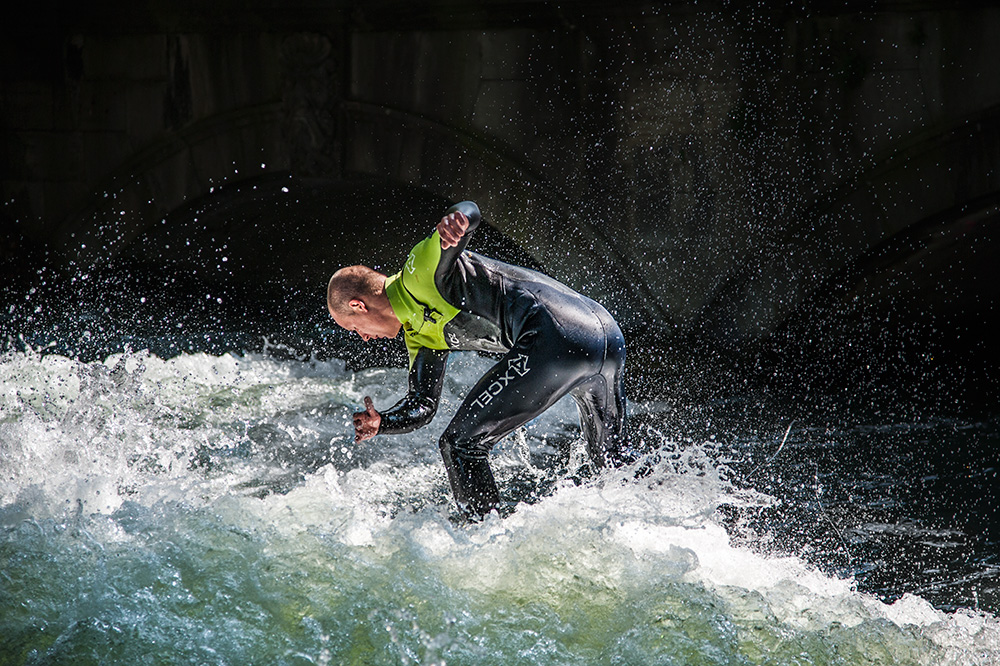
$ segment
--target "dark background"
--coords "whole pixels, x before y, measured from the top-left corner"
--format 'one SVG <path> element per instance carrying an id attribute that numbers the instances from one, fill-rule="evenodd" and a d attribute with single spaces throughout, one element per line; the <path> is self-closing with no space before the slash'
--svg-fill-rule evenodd
<path id="1" fill-rule="evenodd" d="M 403 361 L 400 344 L 359 345 L 331 326 L 322 301 L 326 278 L 338 266 L 361 261 L 390 273 L 451 201 L 474 198 L 491 224 L 476 239 L 478 250 L 544 270 L 605 303 L 622 324 L 630 343 L 631 394 L 697 402 L 762 391 L 792 404 L 822 410 L 834 403 L 884 415 L 992 413 L 996 407 L 1000 110 L 1000 7 L 990 2 L 540 2 L 536 1 L 140 2 L 37 2 L 21 8 L 0 26 L 0 245 L 3 343 L 94 359 L 128 345 L 168 356 L 183 350 L 270 350 L 275 353 L 347 357 L 353 367 Z"/>

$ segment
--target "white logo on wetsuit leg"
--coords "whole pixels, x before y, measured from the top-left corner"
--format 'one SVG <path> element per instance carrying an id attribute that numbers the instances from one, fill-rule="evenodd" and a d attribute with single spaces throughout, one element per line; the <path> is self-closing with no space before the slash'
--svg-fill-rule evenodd
<path id="1" fill-rule="evenodd" d="M 453 332 L 447 333 L 448 341 L 449 345 L 453 348 L 458 348 L 460 344 L 460 341 L 457 335 Z"/>
<path id="2" fill-rule="evenodd" d="M 529 372 L 530 368 L 527 366 L 528 356 L 520 354 L 515 358 L 508 360 L 508 368 L 504 375 L 500 376 L 488 386 L 486 390 L 479 394 L 473 402 L 474 405 L 481 408 L 488 404 L 507 387 L 510 381 L 516 377 L 522 377 Z"/>

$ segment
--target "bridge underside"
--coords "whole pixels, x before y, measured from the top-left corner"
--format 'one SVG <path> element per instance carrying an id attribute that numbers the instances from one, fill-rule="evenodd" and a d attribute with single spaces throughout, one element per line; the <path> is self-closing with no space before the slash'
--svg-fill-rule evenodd
<path id="1" fill-rule="evenodd" d="M 543 270 L 604 302 L 623 324 L 635 353 L 634 380 L 645 393 L 718 392 L 764 383 L 802 397 L 845 385 L 861 398 L 919 392 L 934 403 L 974 394 L 993 400 L 991 377 L 1000 364 L 992 339 L 997 328 L 1000 172 L 1000 59 L 993 36 L 1000 27 L 1000 9 L 972 4 L 808 3 L 800 10 L 755 10 L 681 3 L 405 2 L 293 4 L 279 11 L 262 1 L 229 13 L 219 6 L 182 8 L 156 1 L 95 10 L 44 7 L 17 27 L 6 25 L 0 94 L 5 279 L 12 327 L 34 327 L 24 293 L 54 284 L 86 286 L 85 276 L 112 275 L 118 293 L 143 291 L 151 299 L 196 303 L 205 317 L 239 304 L 237 320 L 263 334 L 274 319 L 296 320 L 303 341 L 322 324 L 322 288 L 329 273 L 344 263 L 366 263 L 390 271 L 450 200 L 478 200 L 490 224 L 479 249 Z"/>

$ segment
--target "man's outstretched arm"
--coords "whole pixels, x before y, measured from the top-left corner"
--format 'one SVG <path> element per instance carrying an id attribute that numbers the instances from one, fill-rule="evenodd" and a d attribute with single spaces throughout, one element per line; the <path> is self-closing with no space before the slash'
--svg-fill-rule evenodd
<path id="1" fill-rule="evenodd" d="M 434 350 L 422 347 L 417 353 L 408 378 L 409 389 L 405 397 L 382 414 L 378 413 L 371 403 L 370 398 L 366 398 L 366 411 L 354 414 L 356 441 L 362 441 L 370 438 L 377 434 L 399 434 L 412 431 L 429 423 L 435 415 L 443 385 L 443 380 L 448 354 L 448 350 Z"/>

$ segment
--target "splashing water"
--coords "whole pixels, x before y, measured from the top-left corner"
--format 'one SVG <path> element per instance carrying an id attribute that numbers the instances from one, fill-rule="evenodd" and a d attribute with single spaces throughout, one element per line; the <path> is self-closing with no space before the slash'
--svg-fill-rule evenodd
<path id="1" fill-rule="evenodd" d="M 631 469 L 594 474 L 586 465 L 571 403 L 565 401 L 498 446 L 492 461 L 512 514 L 469 526 L 457 521 L 435 442 L 468 387 L 487 368 L 487 359 L 457 353 L 451 361 L 440 415 L 430 427 L 402 436 L 353 443 L 349 415 L 368 393 L 380 407 L 391 403 L 406 384 L 403 369 L 346 370 L 341 362 L 293 361 L 254 356 L 187 354 L 167 360 L 144 354 L 114 355 L 101 364 L 28 353 L 9 353 L 0 360 L 0 664 L 94 663 L 334 664 L 1000 664 L 1000 621 L 990 614 L 970 611 L 942 612 L 915 595 L 887 605 L 798 559 L 733 545 L 719 518 L 719 506 L 763 507 L 772 498 L 738 487 L 708 446 L 658 440 L 651 472 L 636 482 Z"/>

